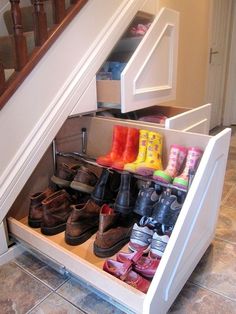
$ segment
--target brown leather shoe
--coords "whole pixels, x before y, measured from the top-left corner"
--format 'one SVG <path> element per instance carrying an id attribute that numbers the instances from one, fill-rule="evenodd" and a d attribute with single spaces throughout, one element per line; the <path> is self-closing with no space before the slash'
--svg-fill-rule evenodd
<path id="1" fill-rule="evenodd" d="M 99 230 L 96 235 L 96 238 L 94 242 L 94 252 L 96 256 L 101 257 L 108 257 L 113 255 L 119 251 L 125 244 L 129 242 L 130 237 L 134 221 L 132 215 L 124 215 L 115 212 L 112 208 L 108 208 L 107 209 L 108 205 L 104 205 L 101 210 L 100 214 L 99 223 Z"/>
<path id="2" fill-rule="evenodd" d="M 70 187 L 76 190 L 90 194 L 93 190 L 98 180 L 98 176 L 92 168 L 88 166 L 81 166 L 77 171 L 77 172 L 73 180 L 70 185 Z"/>
<path id="3" fill-rule="evenodd" d="M 69 187 L 73 179 L 77 172 L 77 169 L 82 165 L 80 164 L 69 165 L 65 163 L 61 163 L 63 164 L 60 164 L 56 173 L 51 177 L 51 181 L 56 184 L 60 187 Z"/>
<path id="4" fill-rule="evenodd" d="M 33 228 L 39 228 L 41 225 L 43 213 L 43 210 L 42 201 L 49 196 L 54 193 L 54 190 L 52 188 L 48 187 L 42 192 L 38 192 L 30 196 L 30 202 L 28 220 L 28 225 Z"/>
<path id="5" fill-rule="evenodd" d="M 67 244 L 74 245 L 80 244 L 84 242 L 88 239 L 97 231 L 99 223 L 99 218 L 100 206 L 95 203 L 92 199 L 89 199 L 85 205 L 83 204 L 75 205 L 71 206 L 72 212 L 67 222 L 66 226 L 65 237 L 65 241 Z"/>
<path id="6" fill-rule="evenodd" d="M 45 199 L 44 199 L 42 203 L 43 207 L 43 217 L 41 227 L 41 233 L 48 235 L 54 235 L 61 232 L 65 230 L 66 226 L 66 222 L 72 210 L 71 206 L 75 201 L 72 196 L 70 196 L 65 190 L 61 190 L 54 193 Z"/>

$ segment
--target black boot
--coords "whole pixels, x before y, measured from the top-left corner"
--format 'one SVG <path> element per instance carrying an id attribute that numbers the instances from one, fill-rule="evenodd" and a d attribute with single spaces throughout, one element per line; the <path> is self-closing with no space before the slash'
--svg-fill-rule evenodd
<path id="1" fill-rule="evenodd" d="M 116 212 L 121 212 L 119 213 L 127 214 L 133 211 L 133 210 L 138 192 L 137 187 L 136 180 L 130 173 L 126 172 L 122 172 L 121 177 L 121 181 L 118 194 L 115 201 L 114 208 Z"/>
<path id="2" fill-rule="evenodd" d="M 118 190 L 120 183 L 120 174 L 116 172 L 109 169 L 104 169 L 92 193 L 91 194 L 91 199 L 95 201 L 98 205 L 103 205 L 104 203 L 108 203 L 112 202 L 115 198 L 118 192 Z"/>

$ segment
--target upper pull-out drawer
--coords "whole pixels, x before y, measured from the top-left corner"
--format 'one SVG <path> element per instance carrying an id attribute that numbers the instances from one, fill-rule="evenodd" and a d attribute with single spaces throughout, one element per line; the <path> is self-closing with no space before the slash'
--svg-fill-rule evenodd
<path id="1" fill-rule="evenodd" d="M 120 110 L 114 109 L 107 111 L 100 111 L 98 115 L 106 116 L 110 119 L 118 119 L 137 120 L 138 123 L 144 123 L 148 125 L 153 125 L 166 128 L 197 133 L 208 134 L 209 132 L 209 124 L 210 120 L 211 104 L 207 104 L 193 109 L 189 108 L 178 107 L 162 106 L 154 106 L 143 109 L 137 110 L 124 114 L 120 113 Z"/>
<path id="2" fill-rule="evenodd" d="M 178 32 L 179 14 L 172 10 L 163 8 L 151 24 L 146 33 L 143 37 L 130 37 L 121 39 L 108 58 L 108 61 L 124 62 L 126 64 L 120 75 L 120 80 L 97 80 L 97 101 L 103 103 L 110 103 L 120 105 L 123 113 L 147 107 L 166 101 L 175 99 L 176 85 L 177 60 L 178 42 Z"/>

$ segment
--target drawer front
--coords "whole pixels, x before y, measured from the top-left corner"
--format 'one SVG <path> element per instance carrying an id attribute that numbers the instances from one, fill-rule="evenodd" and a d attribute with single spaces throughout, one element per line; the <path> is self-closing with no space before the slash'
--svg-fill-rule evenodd
<path id="1" fill-rule="evenodd" d="M 178 34 L 179 14 L 175 11 L 163 8 L 153 22 L 145 35 L 135 50 L 121 74 L 120 81 L 98 81 L 97 88 L 98 102 L 112 103 L 120 106 L 123 113 L 147 107 L 167 101 L 175 99 L 176 87 L 177 62 L 178 40 Z M 129 41 L 131 42 L 135 39 L 124 38 L 117 46 L 122 48 L 123 52 L 125 46 Z"/>
<path id="2" fill-rule="evenodd" d="M 226 129 L 214 137 L 198 134 L 160 128 L 153 125 L 136 123 L 136 121 L 117 121 L 113 119 L 109 120 L 103 118 L 86 116 L 68 119 L 68 124 L 63 126 L 58 135 L 58 141 L 68 149 L 74 151 L 78 145 L 77 138 L 71 146 L 67 143 L 74 137 L 75 132 L 80 132 L 81 128 L 87 128 L 88 154 L 98 156 L 104 154 L 110 150 L 112 140 L 113 126 L 117 124 L 129 127 L 151 130 L 161 133 L 164 137 L 164 160 L 167 160 L 168 152 L 171 144 L 178 144 L 189 146 L 199 146 L 204 149 L 204 153 L 173 232 L 147 294 L 142 293 L 113 277 L 102 270 L 104 260 L 93 255 L 93 243 L 95 235 L 85 242 L 77 246 L 70 246 L 65 243 L 63 233 L 52 236 L 44 236 L 39 229 L 32 229 L 27 225 L 28 203 L 23 198 L 30 193 L 39 180 L 32 177 L 26 187 L 29 191 L 23 190 L 19 198 L 15 203 L 9 214 L 8 223 L 10 233 L 66 267 L 71 272 L 75 274 L 99 290 L 136 313 L 156 313 L 157 307 L 160 313 L 165 313 L 172 303 L 212 239 L 214 231 L 220 200 L 230 138 L 230 129 Z M 42 163 L 37 168 L 45 171 Z"/>
<path id="3" fill-rule="evenodd" d="M 123 117 L 128 118 L 129 121 L 136 120 L 136 123 L 144 123 L 148 125 L 153 126 L 161 127 L 189 132 L 205 134 L 209 134 L 210 116 L 211 108 L 211 104 L 207 104 L 193 109 L 180 107 L 154 106 L 131 112 L 127 115 L 120 115 L 119 110 L 111 110 L 110 112 L 114 115 L 113 119 L 117 119 L 117 121 L 122 121 Z M 116 116 L 121 116 L 120 118 L 116 118 Z M 111 117 L 107 118 L 111 120 Z M 159 119 L 161 123 L 158 123 Z M 167 117 L 166 119 L 162 117 Z M 156 120 L 157 122 L 154 122 Z"/>
<path id="4" fill-rule="evenodd" d="M 209 134 L 210 123 L 211 105 L 212 104 L 207 104 L 202 106 L 201 106 L 176 115 L 167 119 L 165 122 L 165 127 L 167 128 L 185 131 L 188 132 L 200 133 L 205 134 Z"/>

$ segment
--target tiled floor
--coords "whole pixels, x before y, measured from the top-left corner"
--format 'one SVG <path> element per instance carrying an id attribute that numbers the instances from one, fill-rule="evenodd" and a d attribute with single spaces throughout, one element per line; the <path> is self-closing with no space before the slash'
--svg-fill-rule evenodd
<path id="1" fill-rule="evenodd" d="M 208 249 L 186 284 L 170 310 L 170 313 L 189 314 L 225 314 L 236 313 L 236 201 L 236 129 L 233 129 L 233 133 L 232 137 L 223 195 L 215 239 L 212 244 Z M 29 253 L 25 252 L 17 258 L 6 264 L 0 267 L 0 314 L 20 313 L 55 314 L 91 313 L 105 314 L 112 313 L 116 314 L 124 312 L 104 300 L 100 297 L 89 290 L 87 286 L 80 283 L 74 278 L 64 277 L 42 262 Z"/>

